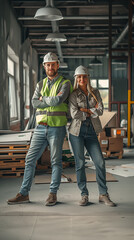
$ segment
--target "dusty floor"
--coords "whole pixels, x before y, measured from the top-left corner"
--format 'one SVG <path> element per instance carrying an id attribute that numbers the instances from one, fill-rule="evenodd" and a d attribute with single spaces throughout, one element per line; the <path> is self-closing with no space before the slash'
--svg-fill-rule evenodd
<path id="1" fill-rule="evenodd" d="M 31 203 L 14 205 L 14 206 L 7 205 L 6 200 L 14 196 L 18 192 L 23 178 L 4 179 L 0 178 L 0 239 L 3 240 L 55 240 L 85 240 L 89 239 L 94 240 L 98 239 L 101 240 L 129 240 L 134 239 L 134 177 L 123 177 L 114 175 L 118 182 L 108 182 L 107 184 L 111 198 L 119 205 L 114 209 L 98 203 L 98 190 L 96 182 L 92 182 L 88 183 L 89 194 L 91 204 L 85 207 L 82 207 L 78 205 L 80 198 L 80 193 L 77 187 L 76 183 L 61 183 L 60 189 L 58 193 L 58 205 L 51 207 L 46 207 L 44 203 L 49 191 L 49 184 L 33 184 L 30 194 Z M 134 148 L 130 151 L 126 149 L 124 153 L 123 159 L 119 160 L 118 159 L 106 160 L 106 166 L 110 166 L 119 165 L 127 163 L 134 163 Z M 72 169 L 67 169 L 67 171 L 75 171 Z"/>

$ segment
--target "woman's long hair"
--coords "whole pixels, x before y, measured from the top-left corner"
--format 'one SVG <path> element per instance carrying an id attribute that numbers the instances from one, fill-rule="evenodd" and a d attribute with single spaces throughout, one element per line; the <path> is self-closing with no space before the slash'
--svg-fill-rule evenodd
<path id="1" fill-rule="evenodd" d="M 90 82 L 90 78 L 88 74 L 87 76 L 88 78 L 87 85 L 87 89 L 90 94 L 91 92 L 92 97 L 93 96 L 97 103 L 98 103 L 98 101 L 96 97 L 93 92 L 94 90 L 95 89 L 91 86 Z M 73 88 L 74 90 L 78 88 L 78 86 L 77 77 L 79 76 L 75 76 L 74 80 L 74 84 Z"/>

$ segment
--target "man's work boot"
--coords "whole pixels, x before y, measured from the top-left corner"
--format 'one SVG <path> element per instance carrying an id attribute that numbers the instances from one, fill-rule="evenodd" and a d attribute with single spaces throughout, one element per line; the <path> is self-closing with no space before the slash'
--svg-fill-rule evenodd
<path id="1" fill-rule="evenodd" d="M 57 198 L 56 193 L 50 193 L 45 203 L 46 206 L 52 206 L 56 204 L 57 202 Z"/>
<path id="2" fill-rule="evenodd" d="M 100 195 L 99 197 L 99 201 L 100 203 L 104 203 L 106 205 L 111 207 L 115 207 L 117 205 L 113 202 L 112 202 L 108 194 L 104 194 L 106 195 Z"/>
<path id="3" fill-rule="evenodd" d="M 11 199 L 7 200 L 7 203 L 11 205 L 16 204 L 20 204 L 30 202 L 29 200 L 29 196 L 28 195 L 24 196 L 20 193 L 19 193 L 16 195 L 17 196 Z"/>
<path id="4" fill-rule="evenodd" d="M 87 205 L 89 201 L 88 200 L 88 195 L 83 195 L 81 201 L 79 203 L 80 206 L 86 206 Z"/>

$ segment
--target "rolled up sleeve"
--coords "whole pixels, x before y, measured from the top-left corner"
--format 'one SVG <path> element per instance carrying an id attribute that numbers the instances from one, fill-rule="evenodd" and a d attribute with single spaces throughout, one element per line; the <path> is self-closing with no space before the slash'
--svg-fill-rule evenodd
<path id="1" fill-rule="evenodd" d="M 39 89 L 39 83 L 38 85 L 37 83 L 36 88 L 33 95 L 32 100 L 32 102 L 33 108 L 37 109 L 38 108 L 42 108 L 49 107 L 49 105 L 45 102 L 38 99 L 42 96 Z"/>
<path id="2" fill-rule="evenodd" d="M 70 93 L 70 84 L 71 84 L 69 80 L 68 82 L 67 82 L 64 84 L 63 84 L 57 95 L 57 96 L 51 97 L 49 97 L 43 96 L 43 99 L 42 100 L 44 104 L 47 104 L 47 106 L 56 106 L 60 104 L 65 101 L 68 97 Z M 58 95 L 59 94 L 60 92 L 60 95 Z"/>

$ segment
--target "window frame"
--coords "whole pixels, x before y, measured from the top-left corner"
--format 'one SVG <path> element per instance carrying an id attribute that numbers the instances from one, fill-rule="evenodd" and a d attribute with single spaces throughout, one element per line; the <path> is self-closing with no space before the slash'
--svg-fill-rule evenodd
<path id="1" fill-rule="evenodd" d="M 92 80 L 96 80 L 96 87 L 92 87 L 94 88 L 97 88 L 99 90 L 108 90 L 108 101 L 109 99 L 109 79 L 105 78 L 101 79 L 103 78 L 94 78 L 90 80 L 91 82 L 91 87 L 92 85 Z M 108 87 L 99 87 L 99 80 L 105 80 L 103 81 L 107 80 L 108 82 Z M 109 101 L 108 103 L 107 101 L 107 107 L 104 106 L 104 109 L 107 110 L 108 110 Z M 102 97 L 102 95 L 100 96 Z M 102 100 L 103 100 L 104 99 L 102 99 Z"/>
<path id="2" fill-rule="evenodd" d="M 11 123 L 16 120 L 18 120 L 18 107 L 17 94 L 17 90 L 16 75 L 16 62 L 9 56 L 6 58 L 11 60 L 9 61 L 12 61 L 14 64 L 14 75 L 10 74 L 8 71 L 8 66 L 7 67 L 8 81 L 8 90 L 10 85 L 9 82 L 11 77 L 14 81 L 14 86 L 15 98 L 16 112 L 16 116 L 12 117 L 11 116 L 11 111 L 10 113 L 9 111 L 10 121 Z M 8 94 L 9 99 L 10 101 L 9 92 Z M 9 110 L 10 112 L 10 104 L 9 106 Z M 8 64 L 8 62 L 6 63 Z M 10 93 L 10 90 L 9 91 Z"/>

